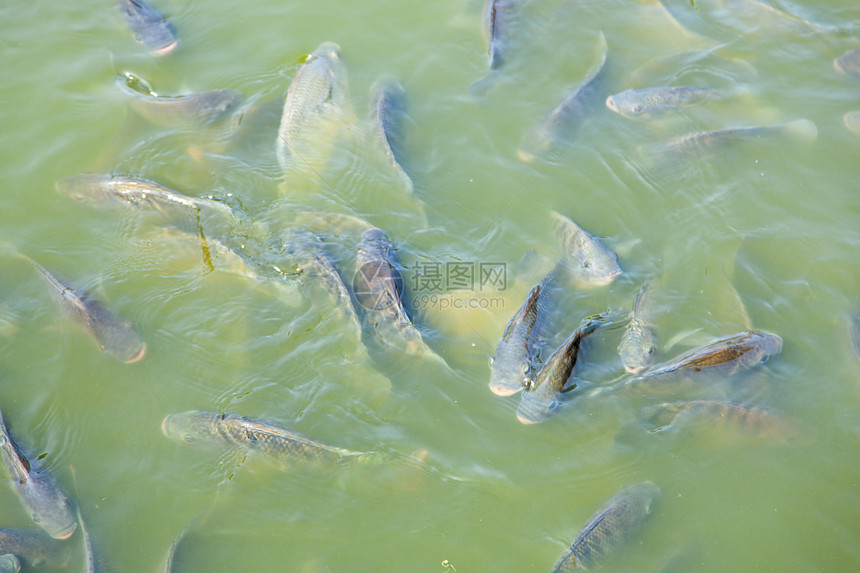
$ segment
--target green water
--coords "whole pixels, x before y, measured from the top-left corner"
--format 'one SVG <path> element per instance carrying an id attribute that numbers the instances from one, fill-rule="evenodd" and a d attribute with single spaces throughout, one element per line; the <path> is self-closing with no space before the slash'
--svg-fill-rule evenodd
<path id="1" fill-rule="evenodd" d="M 482 99 L 470 96 L 469 85 L 487 73 L 479 0 L 420 2 L 347 1 L 157 2 L 176 25 L 181 47 L 166 58 L 152 59 L 133 39 L 109 0 L 55 3 L 41 0 L 0 5 L 0 181 L 0 238 L 103 298 L 134 323 L 149 346 L 145 360 L 127 366 L 98 351 L 94 342 L 61 313 L 38 274 L 4 248 L 0 284 L 0 407 L 9 426 L 42 460 L 80 507 L 96 546 L 117 572 L 156 571 L 176 535 L 205 510 L 178 547 L 174 571 L 428 572 L 548 571 L 594 510 L 627 483 L 651 479 L 664 492 L 640 539 L 609 568 L 658 572 L 674 556 L 695 571 L 853 571 L 859 567 L 860 364 L 848 338 L 846 318 L 860 306 L 860 200 L 855 190 L 860 141 L 842 126 L 842 114 L 859 107 L 860 80 L 835 72 L 831 60 L 860 43 L 847 29 L 825 33 L 735 4 L 670 2 L 685 31 L 657 3 L 522 1 L 507 62 L 494 89 Z M 781 410 L 798 421 L 806 438 L 786 444 L 667 432 L 615 439 L 648 401 L 621 391 L 576 394 L 546 423 L 524 427 L 514 416 L 519 397 L 499 398 L 488 391 L 488 362 L 506 322 L 558 250 L 549 221 L 550 209 L 570 216 L 617 251 L 626 274 L 609 286 L 569 292 L 558 311 L 568 335 L 583 317 L 608 309 L 625 312 L 644 279 L 659 285 L 657 327 L 664 358 L 749 325 L 782 336 L 784 351 L 761 368 L 767 387 L 756 402 Z M 55 180 L 84 171 L 129 173 L 242 208 L 261 224 L 202 227 L 257 252 L 296 214 L 299 196 L 332 206 L 346 201 L 397 243 L 418 326 L 452 368 L 391 355 L 371 361 L 322 296 L 209 268 L 198 243 L 164 234 L 176 223 L 155 212 L 92 209 L 55 193 Z M 385 72 L 399 76 L 409 97 L 406 168 L 416 185 L 411 199 L 366 165 L 361 139 L 344 137 L 325 172 L 283 176 L 273 149 L 282 98 L 305 56 L 325 40 L 340 44 L 357 118 L 366 118 L 370 85 Z M 599 62 L 599 31 L 609 44 L 609 93 L 653 85 L 744 86 L 746 94 L 655 124 L 631 122 L 598 105 L 572 145 L 559 154 L 527 165 L 516 158 L 522 134 Z M 427 452 L 426 461 L 284 473 L 259 460 L 245 460 L 168 441 L 159 428 L 164 415 L 194 408 L 275 420 L 322 442 L 358 451 Z M 113 80 L 130 71 L 166 94 L 227 88 L 239 91 L 259 109 L 237 135 L 229 120 L 202 128 L 153 126 L 131 113 Z M 815 121 L 819 135 L 812 145 L 777 136 L 655 164 L 647 146 L 690 131 L 798 120 Z M 508 275 L 504 291 L 420 292 L 409 269 L 447 263 L 504 263 Z M 582 375 L 599 387 L 621 376 L 617 329 L 598 333 L 584 353 Z M 846 0 L 783 3 L 783 7 L 817 24 L 847 25 L 860 20 L 860 11 Z M 34 527 L 10 488 L 1 488 L 2 527 Z M 338 259 L 349 270 L 356 237 L 334 233 Z M 451 308 L 460 300 L 490 308 Z"/>

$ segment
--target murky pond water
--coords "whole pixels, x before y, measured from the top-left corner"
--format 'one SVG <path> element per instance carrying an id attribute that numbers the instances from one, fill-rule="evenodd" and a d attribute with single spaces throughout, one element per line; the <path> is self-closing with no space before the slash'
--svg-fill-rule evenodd
<path id="1" fill-rule="evenodd" d="M 833 59 L 856 47 L 860 9 L 845 0 L 759 3 L 755 0 L 648 3 L 522 0 L 510 21 L 506 57 L 486 92 L 475 96 L 469 87 L 489 71 L 480 1 L 157 2 L 176 27 L 179 48 L 157 59 L 136 42 L 110 0 L 39 1 L 0 6 L 1 193 L 0 406 L 7 424 L 78 504 L 100 553 L 116 571 L 157 571 L 175 537 L 191 522 L 174 556 L 173 571 L 400 572 L 548 571 L 592 513 L 626 484 L 650 480 L 663 492 L 640 536 L 606 565 L 608 570 L 852 571 L 859 567 L 860 362 L 849 337 L 849 320 L 860 308 L 860 198 L 855 190 L 860 139 L 843 126 L 843 114 L 859 108 L 860 78 L 836 71 Z M 752 406 L 774 408 L 797 425 L 790 438 L 757 439 L 703 420 L 656 430 L 639 413 L 663 400 L 628 391 L 617 349 L 624 322 L 593 333 L 579 358 L 579 386 L 545 422 L 524 426 L 515 417 L 519 398 L 490 393 L 488 364 L 508 320 L 562 251 L 552 225 L 552 211 L 569 216 L 617 252 L 624 274 L 607 286 L 568 287 L 556 302 L 550 352 L 588 316 L 607 311 L 623 318 L 643 282 L 651 284 L 660 361 L 722 336 L 750 328 L 782 336 L 783 352 L 755 368 Z M 350 284 L 361 231 L 320 211 L 357 216 L 384 230 L 397 247 L 409 309 L 427 344 L 444 360 L 371 350 L 332 300 L 295 276 L 274 272 L 277 237 L 303 217 L 315 224 Z M 160 427 L 165 415 L 192 409 L 269 419 L 333 447 L 390 453 L 389 463 L 281 468 L 262 460 L 167 440 Z M 283 169 L 274 150 L 284 95 L 306 56 L 326 40 L 340 45 L 353 113 L 329 139 L 326 155 Z M 193 197 L 214 199 L 242 213 L 238 219 L 178 217 L 151 209 L 97 208 L 56 193 L 55 181 L 82 172 L 120 173 L 149 179 Z M 43 279 L 17 252 L 26 254 L 104 301 L 134 325 L 148 345 L 145 359 L 126 365 L 107 354 L 59 309 Z M 164 95 L 228 88 L 245 96 L 240 112 L 206 124 L 179 119 L 158 125 L 134 111 L 115 78 L 130 72 Z M 386 73 L 400 78 L 408 97 L 404 167 L 415 188 L 409 195 L 367 138 L 371 85 Z M 599 65 L 604 37 L 607 65 L 585 120 L 562 147 L 527 163 L 517 157 L 525 133 Z M 696 85 L 732 90 L 730 96 L 647 121 L 627 120 L 601 101 L 627 88 Z M 660 146 L 683 134 L 731 127 L 783 124 L 803 118 L 815 124 L 814 133 L 779 133 L 675 154 Z M 10 488 L 1 488 L 4 528 L 36 528 Z M 82 540 L 75 534 L 70 568 L 81 568 Z M 219 255 L 218 240 L 244 253 L 245 260 Z"/>

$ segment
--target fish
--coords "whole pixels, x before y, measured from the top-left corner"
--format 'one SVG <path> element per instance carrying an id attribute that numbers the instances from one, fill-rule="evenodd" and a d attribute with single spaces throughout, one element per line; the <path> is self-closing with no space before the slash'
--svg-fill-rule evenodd
<path id="1" fill-rule="evenodd" d="M 754 366 L 781 352 L 783 343 L 782 338 L 775 334 L 752 331 L 745 331 L 718 339 L 689 351 L 670 361 L 652 366 L 625 383 L 647 393 L 652 394 L 677 393 L 680 382 L 685 379 L 697 379 L 704 375 L 723 378 L 731 376 Z"/>
<path id="2" fill-rule="evenodd" d="M 569 547 L 558 560 L 550 573 L 571 573 L 592 569 L 603 563 L 616 551 L 634 539 L 642 529 L 661 493 L 657 485 L 649 480 L 624 487 L 594 513 Z"/>
<path id="3" fill-rule="evenodd" d="M 714 88 L 695 86 L 680 86 L 676 87 L 657 87 L 641 89 L 629 89 L 619 93 L 611 95 L 606 99 L 606 106 L 611 110 L 629 119 L 652 120 L 669 112 L 731 95 L 728 91 Z"/>
<path id="4" fill-rule="evenodd" d="M 162 430 L 165 436 L 173 440 L 190 444 L 200 444 L 234 449 L 242 453 L 255 453 L 289 468 L 298 463 L 309 463 L 319 465 L 334 464 L 350 460 L 366 460 L 373 459 L 380 454 L 368 452 L 355 452 L 313 441 L 275 422 L 245 417 L 234 413 L 216 413 L 196 410 L 167 415 L 162 422 Z"/>
<path id="5" fill-rule="evenodd" d="M 10 554 L 15 556 L 26 569 L 42 569 L 47 567 L 58 568 L 66 566 L 71 561 L 71 545 L 53 538 L 40 531 L 21 529 L 0 529 L 0 554 Z"/>
<path id="6" fill-rule="evenodd" d="M 576 388 L 576 384 L 567 386 L 577 362 L 583 339 L 597 328 L 600 323 L 596 320 L 591 320 L 574 332 L 553 354 L 521 395 L 521 401 L 517 410 L 517 417 L 520 422 L 526 424 L 539 423 L 548 417 L 556 407 L 560 404 L 562 393 Z"/>
<path id="7" fill-rule="evenodd" d="M 147 347 L 133 327 L 131 323 L 118 317 L 101 302 L 85 292 L 74 288 L 62 281 L 34 260 L 25 257 L 41 274 L 52 287 L 61 306 L 92 335 L 99 345 L 100 349 L 126 363 L 138 362 L 145 356 Z"/>
<path id="8" fill-rule="evenodd" d="M 128 96 L 131 108 L 147 120 L 158 125 L 172 125 L 180 123 L 204 124 L 216 120 L 237 109 L 243 98 L 242 94 L 234 90 L 226 89 L 218 89 L 202 92 L 171 96 L 158 95 L 143 81 L 128 73 L 116 76 L 115 82 L 122 93 Z"/>
<path id="9" fill-rule="evenodd" d="M 98 555 L 95 549 L 90 536 L 80 512 L 80 507 L 77 510 L 77 518 L 83 538 L 84 548 L 84 569 L 86 573 L 103 573 L 111 569 L 105 563 L 102 557 Z"/>
<path id="10" fill-rule="evenodd" d="M 287 169 L 290 156 L 302 150 L 302 143 L 313 128 L 313 124 L 319 120 L 334 117 L 348 105 L 348 95 L 346 83 L 346 69 L 340 57 L 340 46 L 331 42 L 324 42 L 307 58 L 293 79 L 285 99 L 276 145 L 276 153 L 283 169 Z"/>
<path id="11" fill-rule="evenodd" d="M 834 59 L 833 66 L 839 72 L 850 75 L 860 77 L 860 47 L 847 52 Z"/>
<path id="12" fill-rule="evenodd" d="M 655 149 L 663 154 L 672 154 L 696 152 L 737 141 L 755 141 L 765 136 L 784 135 L 801 142 L 810 143 L 817 139 L 817 127 L 813 121 L 806 119 L 799 119 L 784 124 L 761 126 L 727 128 L 711 131 L 697 132 L 674 138 Z"/>
<path id="13" fill-rule="evenodd" d="M 856 314 L 849 319 L 849 331 L 850 337 L 853 343 L 854 350 L 859 360 L 860 358 L 860 314 Z"/>
<path id="14" fill-rule="evenodd" d="M 406 91 L 394 76 L 385 76 L 375 82 L 371 89 L 371 121 L 376 139 L 395 172 L 399 175 L 407 191 L 412 193 L 413 187 L 412 180 L 403 168 L 404 153 L 403 148 L 403 124 L 406 117 Z"/>
<path id="15" fill-rule="evenodd" d="M 516 0 L 486 0 L 483 13 L 483 32 L 484 38 L 488 45 L 489 63 L 490 74 L 470 85 L 470 91 L 475 94 L 480 94 L 488 88 L 497 70 L 501 68 L 507 61 L 512 28 L 516 18 Z"/>
<path id="16" fill-rule="evenodd" d="M 564 254 L 577 281 L 589 286 L 600 286 L 608 284 L 615 280 L 622 272 L 618 262 L 618 256 L 596 238 L 585 231 L 569 218 L 554 211 L 550 214 L 555 225 L 556 234 L 563 248 Z"/>
<path id="17" fill-rule="evenodd" d="M 21 564 L 19 560 L 16 556 L 12 554 L 7 553 L 0 556 L 0 573 L 18 573 L 21 568 Z"/>
<path id="18" fill-rule="evenodd" d="M 547 112 L 540 121 L 526 132 L 518 153 L 520 159 L 527 162 L 553 151 L 563 149 L 573 136 L 576 130 L 586 119 L 600 93 L 602 79 L 606 72 L 607 52 L 605 36 L 601 33 L 602 56 L 596 70 L 589 75 L 576 90 L 568 94 L 554 107 Z"/>
<path id="19" fill-rule="evenodd" d="M 490 389 L 495 395 L 508 396 L 525 388 L 540 368 L 540 360 L 537 343 L 548 334 L 547 329 L 551 304 L 551 290 L 555 281 L 555 274 L 552 270 L 535 286 L 530 291 L 526 299 L 509 321 L 490 361 Z"/>
<path id="20" fill-rule="evenodd" d="M 11 437 L 0 412 L 0 448 L 4 462 L 9 472 L 15 490 L 33 522 L 43 529 L 54 539 L 66 539 L 74 533 L 77 525 L 71 502 L 60 489 L 53 477 L 44 469 L 34 465 L 30 461 Z"/>
<path id="21" fill-rule="evenodd" d="M 860 137 L 860 111 L 850 111 L 843 115 L 843 122 L 846 128 L 853 134 Z"/>
<path id="22" fill-rule="evenodd" d="M 728 401 L 714 400 L 692 400 L 686 401 L 666 402 L 644 408 L 641 415 L 647 422 L 664 426 L 677 423 L 681 424 L 694 420 L 704 422 L 709 429 L 716 423 L 738 431 L 746 436 L 768 439 L 790 438 L 797 434 L 797 428 L 778 412 L 772 408 L 746 406 Z"/>
<path id="23" fill-rule="evenodd" d="M 157 10 L 142 0 L 118 0 L 119 5 L 125 16 L 128 24 L 135 37 L 136 41 L 146 47 L 153 56 L 164 56 L 174 51 L 179 46 L 172 24 Z"/>
<path id="24" fill-rule="evenodd" d="M 637 373 L 652 363 L 657 352 L 657 338 L 651 323 L 649 299 L 647 295 L 649 291 L 649 285 L 646 281 L 640 288 L 635 299 L 627 328 L 622 336 L 618 349 L 619 355 L 626 371 L 632 373 Z"/>
<path id="25" fill-rule="evenodd" d="M 233 210 L 226 204 L 209 199 L 191 197 L 147 179 L 117 174 L 82 173 L 58 180 L 55 185 L 57 191 L 78 201 L 98 206 L 117 205 L 154 208 L 162 212 L 167 212 L 178 209 L 185 212 L 212 211 L 230 218 L 236 218 Z"/>

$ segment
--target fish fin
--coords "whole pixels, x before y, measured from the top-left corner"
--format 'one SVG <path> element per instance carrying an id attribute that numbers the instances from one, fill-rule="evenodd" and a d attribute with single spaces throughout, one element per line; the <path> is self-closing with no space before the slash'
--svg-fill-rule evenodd
<path id="1" fill-rule="evenodd" d="M 495 70 L 491 70 L 487 75 L 471 84 L 469 90 L 472 95 L 477 98 L 484 97 L 496 87 L 497 83 L 497 79 L 498 72 Z"/>

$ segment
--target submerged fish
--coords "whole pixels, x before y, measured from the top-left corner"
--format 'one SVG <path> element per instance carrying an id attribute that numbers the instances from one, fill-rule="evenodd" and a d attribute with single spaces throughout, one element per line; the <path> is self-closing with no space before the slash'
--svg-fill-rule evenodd
<path id="1" fill-rule="evenodd" d="M 313 123 L 320 119 L 333 117 L 349 104 L 346 83 L 346 70 L 340 58 L 340 48 L 336 43 L 324 42 L 306 60 L 293 79 L 286 96 L 276 146 L 276 152 L 282 168 L 286 169 L 290 156 L 301 149 L 301 144 L 313 129 Z"/>
<path id="2" fill-rule="evenodd" d="M 833 63 L 835 69 L 842 73 L 860 77 L 860 48 L 856 48 L 843 54 L 835 59 Z"/>
<path id="3" fill-rule="evenodd" d="M 717 424 L 742 432 L 746 436 L 770 439 L 791 437 L 797 434 L 797 429 L 775 410 L 762 407 L 749 407 L 727 401 L 713 400 L 693 400 L 658 404 L 643 409 L 642 416 L 647 422 L 664 426 L 677 423 L 681 424 L 694 420 L 704 422 L 710 427 Z"/>
<path id="4" fill-rule="evenodd" d="M 516 17 L 515 0 L 486 0 L 483 15 L 483 28 L 484 38 L 488 45 L 489 63 L 490 74 L 472 84 L 469 89 L 474 93 L 480 93 L 487 89 L 496 72 L 507 60 L 512 27 Z"/>
<path id="5" fill-rule="evenodd" d="M 805 119 L 799 119 L 784 124 L 763 126 L 729 128 L 712 131 L 694 133 L 674 138 L 657 148 L 658 152 L 669 153 L 675 153 L 696 152 L 732 142 L 743 141 L 754 141 L 766 136 L 781 135 L 788 136 L 799 141 L 810 143 L 817 138 L 817 127 L 812 121 Z"/>
<path id="6" fill-rule="evenodd" d="M 631 89 L 609 96 L 606 100 L 606 106 L 611 110 L 629 119 L 642 119 L 647 120 L 656 118 L 668 112 L 728 96 L 729 92 L 720 89 L 695 86 L 679 86 L 677 87 L 658 87 L 642 89 Z"/>
<path id="7" fill-rule="evenodd" d="M 177 47 L 178 43 L 172 26 L 159 11 L 152 7 L 142 0 L 118 0 L 129 26 L 135 37 L 136 41 L 145 46 L 153 56 L 161 56 L 170 53 Z"/>
<path id="8" fill-rule="evenodd" d="M 851 111 L 846 113 L 843 117 L 843 122 L 846 127 L 849 131 L 855 135 L 860 136 L 860 111 Z"/>
<path id="9" fill-rule="evenodd" d="M 171 96 L 156 95 L 143 81 L 128 73 L 116 76 L 116 83 L 120 90 L 129 97 L 132 109 L 151 122 L 160 125 L 170 125 L 189 122 L 204 123 L 214 120 L 236 109 L 243 98 L 241 93 L 227 89 L 219 89 L 203 92 Z"/>
<path id="10" fill-rule="evenodd" d="M 289 466 L 297 462 L 324 463 L 336 463 L 350 459 L 373 458 L 379 454 L 354 452 L 313 441 L 292 431 L 277 423 L 265 420 L 254 419 L 230 413 L 223 414 L 193 410 L 185 412 L 168 415 L 162 422 L 162 431 L 168 438 L 187 443 L 198 443 L 236 449 L 244 453 L 255 453 Z"/>
<path id="11" fill-rule="evenodd" d="M 595 71 L 574 91 L 565 96 L 562 101 L 546 113 L 542 119 L 525 134 L 522 144 L 518 153 L 520 159 L 524 161 L 531 161 L 536 157 L 564 146 L 572 137 L 577 127 L 582 123 L 598 98 L 601 87 L 601 79 L 605 72 L 607 57 L 606 43 L 605 39 L 601 33 L 602 53 L 600 63 Z"/>
<path id="12" fill-rule="evenodd" d="M 593 568 L 601 564 L 614 552 L 633 540 L 642 528 L 660 494 L 660 488 L 650 481 L 628 485 L 612 497 L 593 515 L 552 569 L 552 573 L 572 573 Z"/>
<path id="13" fill-rule="evenodd" d="M 855 353 L 859 359 L 860 357 L 860 314 L 857 314 L 849 319 L 849 330 L 851 339 L 853 343 Z"/>
<path id="14" fill-rule="evenodd" d="M 651 323 L 650 312 L 650 300 L 647 295 L 649 286 L 647 282 L 642 285 L 636 296 L 628 325 L 621 339 L 618 349 L 619 356 L 627 372 L 637 373 L 652 363 L 657 351 L 657 339 Z"/>
<path id="15" fill-rule="evenodd" d="M 95 298 L 66 284 L 30 258 L 26 257 L 30 262 L 43 276 L 52 287 L 60 304 L 72 317 L 83 325 L 99 344 L 100 349 L 127 363 L 137 362 L 145 356 L 146 346 L 130 322 L 120 319 Z"/>
<path id="16" fill-rule="evenodd" d="M 595 330 L 600 324 L 596 321 L 592 321 L 578 329 L 563 343 L 547 361 L 534 380 L 521 395 L 521 401 L 517 411 L 517 416 L 520 422 L 528 424 L 541 422 L 550 415 L 552 411 L 560 402 L 562 393 L 574 389 L 577 385 L 567 386 L 567 382 L 571 377 L 577 361 L 583 339 Z"/>
<path id="17" fill-rule="evenodd" d="M 572 270 L 578 281 L 588 285 L 596 286 L 609 284 L 622 273 L 616 254 L 610 250 L 596 238 L 585 231 L 569 218 L 554 211 L 550 213 L 555 224 L 555 230 L 567 259 L 571 264 Z"/>
<path id="18" fill-rule="evenodd" d="M 84 548 L 84 569 L 86 573 L 97 573 L 107 571 L 108 569 L 103 560 L 97 553 L 95 549 L 90 536 L 80 512 L 80 508 L 77 509 L 77 518 L 83 538 Z"/>
<path id="19" fill-rule="evenodd" d="M 407 190 L 411 192 L 413 188 L 411 179 L 403 168 L 403 125 L 406 114 L 406 93 L 402 85 L 392 76 L 386 76 L 375 82 L 371 89 L 371 121 L 376 138 L 395 171 L 399 174 Z"/>
<path id="20" fill-rule="evenodd" d="M 510 395 L 525 388 L 529 384 L 540 367 L 537 344 L 545 336 L 550 312 L 550 292 L 556 275 L 552 270 L 529 293 L 526 299 L 509 321 L 490 361 L 490 378 L 489 387 L 493 393 L 502 396 Z"/>
<path id="21" fill-rule="evenodd" d="M 18 573 L 21 568 L 21 564 L 19 560 L 16 556 L 12 554 L 7 553 L 0 556 L 0 573 Z"/>
<path id="22" fill-rule="evenodd" d="M 15 555 L 25 568 L 42 569 L 47 567 L 56 568 L 63 567 L 68 564 L 71 558 L 70 544 L 66 543 L 53 538 L 39 531 L 18 529 L 0 529 L 0 553 Z"/>
<path id="23" fill-rule="evenodd" d="M 677 382 L 683 379 L 708 374 L 712 376 L 728 377 L 765 361 L 770 357 L 782 351 L 782 340 L 778 335 L 751 331 L 744 332 L 721 338 L 691 350 L 671 361 L 653 366 L 627 382 L 647 393 L 662 393 L 666 390 L 673 394 L 677 389 Z"/>
<path id="24" fill-rule="evenodd" d="M 84 173 L 61 179 L 55 184 L 57 191 L 78 201 L 99 205 L 116 204 L 153 207 L 163 212 L 179 209 L 186 212 L 194 212 L 200 210 L 217 212 L 230 217 L 234 216 L 232 209 L 227 205 L 214 200 L 197 198 L 188 196 L 149 180 L 130 176 L 106 174 Z"/>
<path id="25" fill-rule="evenodd" d="M 28 513 L 35 523 L 56 539 L 65 539 L 72 535 L 77 525 L 70 501 L 61 491 L 52 476 L 43 469 L 32 465 L 30 461 L 22 452 L 20 447 L 14 442 L 9 434 L 0 412 L 0 448 L 4 462 L 9 472 L 15 490 Z"/>

